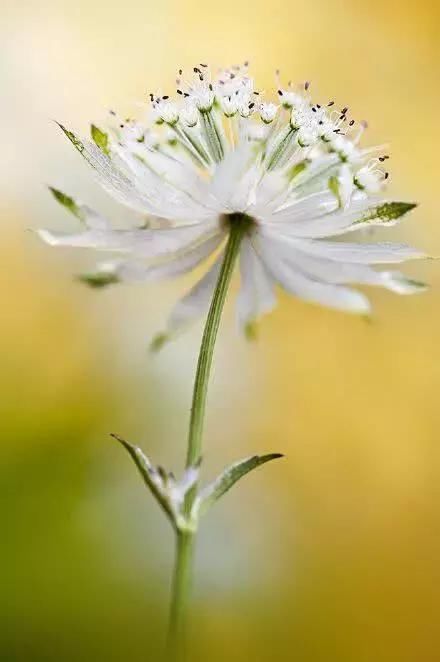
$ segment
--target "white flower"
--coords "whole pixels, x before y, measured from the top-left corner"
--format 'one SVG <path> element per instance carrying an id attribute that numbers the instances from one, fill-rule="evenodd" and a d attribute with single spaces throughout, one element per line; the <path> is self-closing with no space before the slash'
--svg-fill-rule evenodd
<path id="1" fill-rule="evenodd" d="M 278 106 L 272 103 L 261 103 L 259 109 L 260 116 L 263 122 L 267 124 L 271 123 L 275 118 L 278 108 Z"/>
<path id="2" fill-rule="evenodd" d="M 174 309 L 168 324 L 169 334 L 205 313 L 211 301 L 230 228 L 238 222 L 245 227 L 239 253 L 241 284 L 238 300 L 238 316 L 245 328 L 275 306 L 275 284 L 303 300 L 350 312 L 366 314 L 371 310 L 367 297 L 348 285 L 377 285 L 402 294 L 417 292 L 424 287 L 395 271 L 374 269 L 378 263 L 392 264 L 424 256 L 421 252 L 403 244 L 339 241 L 342 236 L 373 226 L 390 226 L 415 205 L 369 197 L 382 189 L 387 174 L 381 167 L 387 156 L 372 158 L 373 150 L 358 147 L 364 126 L 347 120 L 347 107 L 336 111 L 334 102 L 312 105 L 307 84 L 301 89 L 280 89 L 274 94 L 282 106 L 261 99 L 246 66 L 223 71 L 212 78 L 206 65 L 197 65 L 189 82 L 185 82 L 180 70 L 176 99 L 151 95 L 157 135 L 151 141 L 151 127 L 139 121 L 124 124 L 114 138 L 94 126 L 93 141 L 79 139 L 63 127 L 63 131 L 94 170 L 99 182 L 116 200 L 142 216 L 142 221 L 125 229 L 113 229 L 105 219 L 56 190 L 54 196 L 84 224 L 79 234 L 57 234 L 41 229 L 40 236 L 51 245 L 86 247 L 119 255 L 98 265 L 97 271 L 81 277 L 95 287 L 117 282 L 142 282 L 174 277 L 194 269 L 212 256 L 213 261 L 203 276 Z"/>

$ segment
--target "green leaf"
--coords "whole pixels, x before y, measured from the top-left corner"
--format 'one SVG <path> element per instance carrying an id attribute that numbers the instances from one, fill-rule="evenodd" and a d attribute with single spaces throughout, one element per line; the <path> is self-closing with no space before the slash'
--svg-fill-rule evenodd
<path id="1" fill-rule="evenodd" d="M 127 451 L 134 462 L 144 481 L 144 482 L 151 492 L 174 526 L 176 525 L 175 516 L 172 508 L 169 502 L 158 486 L 154 476 L 158 474 L 157 470 L 140 448 L 130 443 L 122 438 L 117 434 L 111 433 L 111 437 L 118 441 Z"/>
<path id="2" fill-rule="evenodd" d="M 81 274 L 76 277 L 81 282 L 93 288 L 97 289 L 105 287 L 109 285 L 116 284 L 120 282 L 119 277 L 115 273 L 103 271 L 102 272 L 96 271 L 98 272 Z"/>
<path id="3" fill-rule="evenodd" d="M 260 456 L 255 455 L 240 461 L 227 468 L 216 480 L 201 491 L 196 499 L 194 506 L 196 512 L 196 516 L 202 515 L 217 501 L 228 491 L 232 488 L 234 484 L 249 472 L 270 461 L 283 457 L 281 453 L 272 453 Z"/>
<path id="4" fill-rule="evenodd" d="M 67 210 L 82 221 L 86 220 L 85 219 L 85 215 L 81 207 L 74 200 L 74 199 L 62 192 L 52 187 L 48 187 L 50 191 L 58 203 L 65 207 Z"/>
<path id="5" fill-rule="evenodd" d="M 91 124 L 91 136 L 96 145 L 100 148 L 102 152 L 108 156 L 110 152 L 109 149 L 109 140 L 108 135 L 95 125 Z"/>
<path id="6" fill-rule="evenodd" d="M 373 223 L 376 221 L 383 223 L 391 223 L 410 211 L 416 207 L 417 203 L 395 202 L 385 202 L 373 207 L 369 209 L 357 220 L 352 224 L 364 224 Z"/>

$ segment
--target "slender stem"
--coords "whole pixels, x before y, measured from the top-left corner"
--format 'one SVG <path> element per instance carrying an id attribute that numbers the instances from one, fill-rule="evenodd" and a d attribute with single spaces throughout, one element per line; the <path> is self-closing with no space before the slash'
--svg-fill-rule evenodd
<path id="1" fill-rule="evenodd" d="M 250 219 L 243 214 L 233 214 L 229 216 L 230 231 L 222 265 L 207 317 L 199 354 L 194 385 L 189 429 L 186 465 L 188 467 L 196 464 L 201 459 L 202 438 L 207 396 L 207 392 L 214 348 L 222 312 L 233 271 L 243 236 L 249 226 Z M 191 581 L 195 536 L 194 531 L 179 531 L 177 535 L 175 566 L 172 593 L 169 638 L 169 648 L 170 660 L 182 662 L 185 660 L 185 632 Z M 189 514 L 195 498 L 197 488 L 196 486 L 188 493 L 185 503 L 185 511 Z"/>
<path id="2" fill-rule="evenodd" d="M 187 466 L 193 465 L 200 460 L 202 444 L 202 437 L 207 395 L 207 391 L 212 362 L 213 353 L 221 316 L 233 270 L 243 235 L 247 227 L 247 217 L 242 214 L 235 214 L 230 217 L 231 228 L 221 269 L 208 314 L 201 343 L 194 385 L 188 438 L 187 457 Z"/>
<path id="3" fill-rule="evenodd" d="M 177 532 L 176 541 L 176 558 L 174 572 L 169 625 L 168 646 L 169 661 L 184 661 L 186 657 L 186 639 L 185 635 L 186 627 L 187 611 L 186 607 L 190 591 L 192 562 L 194 543 L 194 534 L 191 532 Z"/>

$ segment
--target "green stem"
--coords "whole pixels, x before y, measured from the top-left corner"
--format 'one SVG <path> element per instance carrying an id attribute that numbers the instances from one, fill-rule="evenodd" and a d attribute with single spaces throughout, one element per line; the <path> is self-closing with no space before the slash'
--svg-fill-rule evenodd
<path id="1" fill-rule="evenodd" d="M 186 630 L 187 610 L 186 608 L 191 586 L 191 575 L 192 561 L 194 546 L 194 534 L 191 532 L 178 532 L 176 538 L 176 558 L 174 572 L 171 603 L 168 642 L 168 652 L 170 661 L 182 661 L 186 659 L 186 639 L 185 634 Z"/>
<path id="2" fill-rule="evenodd" d="M 208 383 L 211 369 L 213 353 L 221 316 L 225 301 L 228 288 L 243 235 L 246 228 L 245 215 L 235 214 L 231 221 L 231 229 L 221 269 L 208 314 L 201 343 L 194 385 L 188 439 L 186 466 L 194 465 L 201 459 L 202 437 L 206 405 Z"/>
<path id="3" fill-rule="evenodd" d="M 230 231 L 220 272 L 207 317 L 199 354 L 193 392 L 186 463 L 187 467 L 197 464 L 201 458 L 203 426 L 204 422 L 209 378 L 211 369 L 214 348 L 222 312 L 243 235 L 249 227 L 250 219 L 243 214 L 232 214 L 228 217 L 230 224 Z M 185 633 L 191 581 L 195 536 L 195 531 L 179 531 L 177 535 L 175 566 L 172 593 L 169 638 L 169 646 L 170 660 L 182 662 L 185 660 Z M 187 495 L 185 506 L 186 514 L 190 513 L 196 495 L 197 485 Z"/>

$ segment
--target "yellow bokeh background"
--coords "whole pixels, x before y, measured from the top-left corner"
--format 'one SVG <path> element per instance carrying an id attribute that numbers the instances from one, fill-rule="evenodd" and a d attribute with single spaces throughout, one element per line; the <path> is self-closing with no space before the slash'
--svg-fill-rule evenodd
<path id="1" fill-rule="evenodd" d="M 181 468 L 192 382 L 201 324 L 154 357 L 148 353 L 148 341 L 163 325 L 168 309 L 192 279 L 164 285 L 89 291 L 74 281 L 72 275 L 93 262 L 90 255 L 44 247 L 30 230 L 41 227 L 61 228 L 70 221 L 48 194 L 46 184 L 53 185 L 121 219 L 123 215 L 96 186 L 85 164 L 60 134 L 52 118 L 84 131 L 89 121 L 101 121 L 108 107 L 131 111 L 149 90 L 171 89 L 176 69 L 206 60 L 216 67 L 249 59 L 260 86 L 269 89 L 277 66 L 292 80 L 311 79 L 316 98 L 333 98 L 369 123 L 368 140 L 390 143 L 391 195 L 421 204 L 391 236 L 440 255 L 438 176 L 438 115 L 440 103 L 440 4 L 433 2 L 332 0 L 263 2 L 140 2 L 37 0 L 21 3 L 2 0 L 0 212 L 2 217 L 0 345 L 2 349 L 0 478 L 2 534 L 0 576 L 2 586 L 0 660 L 11 662 L 159 660 L 165 628 L 173 537 L 124 454 L 108 438 L 112 430 L 140 443 L 156 462 Z M 227 463 L 253 452 L 282 451 L 288 458 L 249 477 L 214 510 L 200 534 L 191 636 L 193 660 L 292 660 L 304 662 L 433 662 L 438 659 L 440 595 L 440 270 L 435 260 L 410 265 L 407 272 L 432 284 L 429 293 L 411 299 L 371 290 L 376 315 L 371 323 L 308 305 L 281 295 L 278 309 L 262 323 L 257 343 L 246 343 L 238 331 L 229 301 L 216 352 L 207 426 L 204 476 L 208 480 Z"/>

